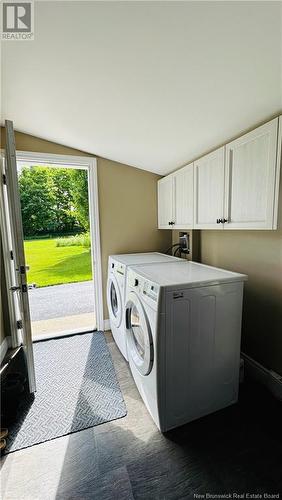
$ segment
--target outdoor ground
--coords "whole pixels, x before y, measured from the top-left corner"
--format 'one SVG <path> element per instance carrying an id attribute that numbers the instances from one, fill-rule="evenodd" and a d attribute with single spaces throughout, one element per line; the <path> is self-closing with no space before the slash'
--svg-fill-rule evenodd
<path id="1" fill-rule="evenodd" d="M 87 329 L 92 330 L 96 329 L 94 290 L 93 281 L 85 281 L 85 282 L 65 284 L 34 289 L 29 290 L 29 297 L 32 327 L 33 340 L 39 335 L 46 335 L 55 334 L 69 330 Z"/>
<path id="2" fill-rule="evenodd" d="M 76 246 L 56 247 L 56 239 L 44 239 L 40 240 L 31 240 L 24 243 L 25 248 L 26 262 L 30 267 L 28 274 L 28 284 L 36 283 L 36 287 L 42 287 L 52 285 L 77 282 L 88 281 L 92 278 L 90 249 L 80 246 Z"/>
<path id="3" fill-rule="evenodd" d="M 55 286 L 29 290 L 29 298 L 31 309 L 31 320 L 34 321 L 47 320 L 60 317 L 64 317 L 89 313 L 94 311 L 94 302 L 93 281 L 87 281 L 87 282 L 67 284 Z"/>

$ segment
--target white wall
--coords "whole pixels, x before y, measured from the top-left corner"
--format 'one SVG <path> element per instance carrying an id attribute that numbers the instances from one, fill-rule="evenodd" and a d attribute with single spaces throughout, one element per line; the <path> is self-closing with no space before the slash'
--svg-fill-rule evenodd
<path id="1" fill-rule="evenodd" d="M 3 43 L 2 52 L 3 97 L 3 116 L 14 120 L 16 130 L 117 161 L 162 174 L 167 173 L 253 126 L 270 118 L 281 110 L 281 60 L 281 2 L 262 1 L 114 2 L 45 2 L 35 2 L 35 40 L 29 43 Z"/>

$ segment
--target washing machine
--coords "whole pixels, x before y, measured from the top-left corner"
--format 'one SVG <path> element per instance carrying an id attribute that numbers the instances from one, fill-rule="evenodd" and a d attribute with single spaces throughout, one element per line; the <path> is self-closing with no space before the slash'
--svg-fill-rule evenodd
<path id="1" fill-rule="evenodd" d="M 128 270 L 126 301 L 126 335 L 129 364 L 134 380 L 146 406 L 159 429 L 164 432 L 235 403 L 238 396 L 243 285 L 248 276 L 192 262 L 178 262 L 132 267 Z"/>
<path id="2" fill-rule="evenodd" d="M 125 317 L 124 319 L 125 307 L 126 278 L 128 266 L 133 265 L 143 264 L 143 265 L 162 262 L 165 263 L 177 261 L 182 261 L 182 259 L 168 255 L 156 252 L 150 252 L 146 253 L 122 254 L 109 256 L 108 265 L 107 296 L 107 301 L 111 330 L 116 344 L 126 360 L 128 360 L 125 333 Z"/>

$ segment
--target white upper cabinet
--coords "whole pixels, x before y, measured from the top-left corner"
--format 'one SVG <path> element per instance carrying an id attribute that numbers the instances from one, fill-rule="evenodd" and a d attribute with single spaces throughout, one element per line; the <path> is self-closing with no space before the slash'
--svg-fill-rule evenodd
<path id="1" fill-rule="evenodd" d="M 210 229 L 223 229 L 223 223 L 221 222 L 224 218 L 224 180 L 225 176 L 224 161 L 224 147 L 223 147 L 205 156 L 194 162 L 194 228 L 199 229 L 203 228 Z"/>
<path id="2" fill-rule="evenodd" d="M 279 178 L 278 165 L 276 165 L 277 148 L 278 118 L 229 143 L 226 147 L 225 202 L 225 217 L 227 221 L 224 225 L 224 229 L 276 229 L 277 217 L 274 217 L 275 192 L 278 182 L 277 175 Z"/>
<path id="3" fill-rule="evenodd" d="M 171 229 L 174 216 L 174 180 L 172 175 L 168 175 L 170 176 L 165 177 L 158 181 L 158 225 L 159 229 L 167 229 L 167 228 Z"/>
<path id="4" fill-rule="evenodd" d="M 174 186 L 175 208 L 175 216 L 173 222 L 175 223 L 172 227 L 182 229 L 193 228 L 193 164 L 191 164 L 177 171 L 174 175 Z"/>
<path id="5" fill-rule="evenodd" d="M 182 168 L 176 172 L 158 181 L 158 227 L 161 229 L 170 229 L 174 228 L 185 229 L 193 227 L 193 163 Z"/>
<path id="6" fill-rule="evenodd" d="M 282 131 L 282 116 L 280 116 L 190 164 L 162 179 L 158 183 L 158 200 L 159 228 L 200 229 L 277 229 L 278 208 L 279 194 L 279 186 L 281 155 Z M 282 197 L 282 183 L 281 185 L 281 199 Z"/>

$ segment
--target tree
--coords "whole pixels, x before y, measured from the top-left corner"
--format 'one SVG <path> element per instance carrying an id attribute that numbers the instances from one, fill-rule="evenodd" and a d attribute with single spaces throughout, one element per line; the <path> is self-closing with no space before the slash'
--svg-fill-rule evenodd
<path id="1" fill-rule="evenodd" d="M 72 185 L 71 189 L 73 202 L 75 208 L 75 212 L 77 220 L 86 232 L 89 230 L 89 211 L 88 188 L 88 181 L 87 170 L 82 170 L 74 169 L 70 172 L 72 172 Z"/>
<path id="2" fill-rule="evenodd" d="M 74 206 L 73 195 L 72 191 L 73 187 L 72 171 L 70 169 L 56 168 L 49 168 L 49 174 L 52 185 L 52 190 L 54 197 L 54 208 L 53 206 L 56 222 L 56 232 L 66 232 L 73 231 L 74 227 L 77 222 L 76 215 L 76 211 Z"/>
<path id="3" fill-rule="evenodd" d="M 21 172 L 19 178 L 19 184 L 22 208 L 22 212 L 24 232 L 25 236 L 39 235 L 46 233 L 56 233 L 72 232 L 79 229 L 87 231 L 89 227 L 88 202 L 88 185 L 87 172 L 83 170 L 56 168 L 46 166 L 35 166 L 31 167 L 24 167 Z"/>
<path id="4" fill-rule="evenodd" d="M 19 185 L 21 201 L 24 233 L 25 235 L 32 235 L 55 230 L 54 208 L 54 195 L 52 191 L 52 184 L 49 177 L 48 170 L 44 167 L 24 167 L 21 172 L 19 179 Z"/>

